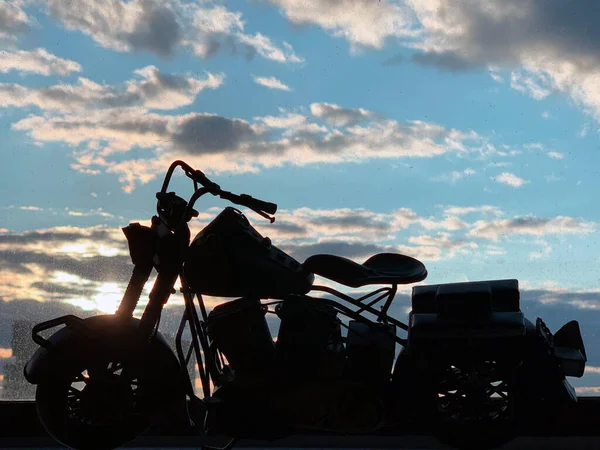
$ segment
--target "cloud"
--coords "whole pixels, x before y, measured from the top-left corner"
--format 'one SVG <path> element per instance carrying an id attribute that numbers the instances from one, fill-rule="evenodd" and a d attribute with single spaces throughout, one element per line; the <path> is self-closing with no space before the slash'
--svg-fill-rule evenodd
<path id="1" fill-rule="evenodd" d="M 32 23 L 31 19 L 30 19 L 22 8 L 22 1 L 12 1 L 0 0 L 0 39 L 9 39 L 15 35 L 22 33 L 30 27 Z"/>
<path id="2" fill-rule="evenodd" d="M 316 254 L 333 254 L 358 261 L 365 260 L 374 254 L 392 250 L 391 246 L 388 247 L 369 243 L 351 242 L 333 240 L 331 241 L 324 241 L 316 243 L 286 244 L 281 246 L 282 250 L 291 255 L 301 262 L 305 261 L 310 256 Z"/>
<path id="3" fill-rule="evenodd" d="M 467 168 L 462 171 L 453 171 L 447 174 L 440 175 L 431 179 L 434 181 L 450 182 L 450 183 L 454 184 L 459 181 L 464 179 L 477 173 L 471 168 Z"/>
<path id="4" fill-rule="evenodd" d="M 190 48 L 198 57 L 205 58 L 213 56 L 224 48 L 230 48 L 233 54 L 239 53 L 240 48 L 244 50 L 247 58 L 251 58 L 256 54 L 268 59 L 284 63 L 300 63 L 304 60 L 295 54 L 290 44 L 284 42 L 281 46 L 276 45 L 270 38 L 259 33 L 249 34 L 244 32 L 245 23 L 240 12 L 229 11 L 223 5 L 208 5 L 203 2 L 196 3 L 173 0 L 162 2 L 155 0 L 134 0 L 127 2 L 116 0 L 100 3 L 90 0 L 83 0 L 72 6 L 60 0 L 48 0 L 46 8 L 47 12 L 62 23 L 67 29 L 79 31 L 89 36 L 103 47 L 122 52 L 136 52 L 147 51 L 164 58 L 172 57 L 179 48 Z"/>
<path id="5" fill-rule="evenodd" d="M 281 116 L 255 117 L 254 122 L 208 114 L 194 113 L 179 115 L 154 114 L 140 107 L 114 108 L 64 114 L 38 116 L 32 115 L 13 124 L 13 129 L 27 132 L 37 142 L 62 142 L 77 148 L 74 152 L 78 161 L 78 170 L 108 171 L 120 174 L 130 191 L 136 182 L 146 182 L 165 170 L 172 160 L 188 155 L 196 156 L 189 162 L 212 172 L 237 172 L 256 171 L 263 167 L 277 167 L 285 164 L 302 165 L 318 163 L 347 163 L 379 158 L 428 158 L 452 152 L 462 154 L 479 150 L 484 140 L 472 131 L 464 132 L 421 121 L 400 122 L 373 116 L 364 110 L 345 108 L 319 103 L 311 105 L 314 112 L 312 120 L 302 122 L 299 116 L 284 112 Z M 123 153 L 135 148 L 148 149 L 147 158 L 128 159 Z M 104 90 L 94 85 L 100 99 L 106 103 Z M 338 124 L 341 129 L 331 129 L 319 122 Z M 18 91 L 4 99 L 23 98 Z M 118 162 L 110 159 L 115 152 L 121 153 Z M 359 124 L 355 124 L 360 118 L 365 119 Z"/>
<path id="6" fill-rule="evenodd" d="M 362 108 L 344 108 L 334 104 L 326 103 L 312 103 L 310 106 L 311 113 L 315 116 L 321 118 L 328 124 L 339 127 L 342 126 L 352 126 L 372 116 L 372 113 Z"/>
<path id="7" fill-rule="evenodd" d="M 137 78 L 128 81 L 120 86 L 100 85 L 91 80 L 80 77 L 77 85 L 60 84 L 39 88 L 29 88 L 16 84 L 0 83 L 0 107 L 25 107 L 34 106 L 45 110 L 76 111 L 92 110 L 102 108 L 108 108 L 142 106 L 146 108 L 163 109 L 172 109 L 192 104 L 199 92 L 205 89 L 217 89 L 223 82 L 224 78 L 222 74 L 206 73 L 206 78 L 202 79 L 184 76 L 162 73 L 154 66 L 148 66 L 135 71 Z"/>
<path id="8" fill-rule="evenodd" d="M 11 71 L 28 72 L 48 76 L 53 74 L 64 76 L 72 72 L 81 72 L 81 65 L 74 61 L 60 58 L 50 53 L 46 50 L 42 48 L 29 51 L 23 50 L 17 50 L 13 51 L 5 50 L 0 51 L 0 73 L 6 73 Z"/>
<path id="9" fill-rule="evenodd" d="M 402 54 L 400 53 L 398 54 L 390 57 L 381 62 L 381 65 L 385 67 L 397 66 L 403 63 L 404 62 L 404 58 Z"/>
<path id="10" fill-rule="evenodd" d="M 354 51 L 364 48 L 382 49 L 387 39 L 407 37 L 413 35 L 411 13 L 409 9 L 398 3 L 386 1 L 375 2 L 368 0 L 342 0 L 333 2 L 316 0 L 268 0 L 278 6 L 283 14 L 294 24 L 313 24 L 335 36 L 346 39 Z"/>
<path id="11" fill-rule="evenodd" d="M 542 100 L 552 93 L 551 85 L 552 83 L 547 74 L 541 72 L 535 73 L 529 73 L 525 71 L 513 71 L 511 74 L 511 87 L 516 90 L 525 94 L 529 95 L 536 100 Z"/>
<path id="12" fill-rule="evenodd" d="M 596 227 L 595 223 L 567 216 L 559 216 L 552 218 L 543 218 L 532 216 L 527 216 L 523 217 L 516 217 L 508 219 L 500 219 L 488 221 L 480 220 L 475 222 L 469 234 L 470 236 L 484 238 L 496 241 L 501 237 L 513 235 L 531 235 L 535 236 L 550 235 L 579 234 L 586 234 L 595 231 Z"/>
<path id="13" fill-rule="evenodd" d="M 185 120 L 180 122 L 178 127 L 172 136 L 172 142 L 175 147 L 184 151 L 190 154 L 207 154 L 223 152 L 232 152 L 239 149 L 242 143 L 246 143 L 257 136 L 255 130 L 245 121 L 237 119 L 230 119 L 215 115 L 199 114 L 191 114 Z"/>
<path id="14" fill-rule="evenodd" d="M 57 0 L 50 0 L 45 2 L 48 13 L 61 22 L 67 29 L 79 31 L 89 36 L 104 47 L 119 51 L 150 51 L 162 57 L 170 56 L 182 38 L 182 28 L 172 8 L 160 2 L 135 0 L 130 2 L 115 0 L 99 3 L 92 0 L 85 0 L 70 4 Z"/>
<path id="15" fill-rule="evenodd" d="M 440 233 L 436 236 L 420 235 L 422 236 L 413 236 L 409 237 L 408 242 L 414 244 L 425 247 L 430 247 L 437 248 L 452 252 L 468 253 L 479 248 L 478 244 L 474 242 L 469 242 L 463 239 L 453 239 L 449 233 L 445 232 L 446 233 Z"/>
<path id="16" fill-rule="evenodd" d="M 600 115 L 600 57 L 598 51 L 600 33 L 595 25 L 595 19 L 600 13 L 600 6 L 594 1 L 581 2 L 574 6 L 559 0 L 502 0 L 493 2 L 462 0 L 407 0 L 418 20 L 419 38 L 404 44 L 421 51 L 414 58 L 417 62 L 436 65 L 442 69 L 461 70 L 482 67 L 511 71 L 511 86 L 539 100 L 545 98 L 552 92 L 564 92 L 598 119 Z"/>
<path id="17" fill-rule="evenodd" d="M 508 172 L 504 172 L 497 176 L 491 179 L 497 182 L 504 184 L 517 188 L 522 186 L 530 182 L 519 177 L 512 173 Z"/>
<path id="18" fill-rule="evenodd" d="M 541 247 L 540 251 L 532 252 L 528 255 L 530 260 L 534 260 L 543 259 L 549 256 L 552 252 L 552 246 L 548 244 L 549 243 L 543 240 L 541 240 L 537 242 Z"/>
<path id="19" fill-rule="evenodd" d="M 489 214 L 493 215 L 498 216 L 502 215 L 502 210 L 496 206 L 488 205 L 484 205 L 480 206 L 448 206 L 444 207 L 444 214 L 451 216 L 459 216 L 476 213 Z"/>
<path id="20" fill-rule="evenodd" d="M 272 89 L 282 90 L 287 91 L 291 91 L 291 88 L 282 82 L 278 79 L 272 76 L 271 77 L 267 77 L 253 76 L 253 80 L 258 84 L 266 87 Z"/>
<path id="21" fill-rule="evenodd" d="M 564 154 L 558 152 L 552 151 L 550 152 L 548 152 L 548 156 L 553 159 L 560 160 L 564 159 Z"/>
<path id="22" fill-rule="evenodd" d="M 289 62 L 294 63 L 301 63 L 305 60 L 295 54 L 292 47 L 289 43 L 284 42 L 282 48 L 274 44 L 271 39 L 261 33 L 257 33 L 253 35 L 239 33 L 236 35 L 239 41 L 252 49 L 261 56 L 267 59 L 283 63 Z"/>
<path id="23" fill-rule="evenodd" d="M 411 57 L 412 61 L 420 65 L 437 67 L 442 69 L 454 72 L 459 72 L 477 68 L 471 62 L 457 54 L 449 52 L 426 52 L 424 53 L 416 53 Z"/>

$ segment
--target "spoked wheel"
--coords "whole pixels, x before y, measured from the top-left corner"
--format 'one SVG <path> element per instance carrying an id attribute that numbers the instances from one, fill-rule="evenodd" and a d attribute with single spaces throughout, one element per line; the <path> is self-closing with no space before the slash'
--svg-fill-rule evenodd
<path id="1" fill-rule="evenodd" d="M 94 362 L 73 375 L 71 380 L 60 380 L 46 381 L 38 385 L 36 393 L 36 402 L 39 418 L 50 435 L 60 442 L 71 448 L 101 450 L 115 448 L 124 444 L 143 432 L 150 424 L 150 419 L 147 413 L 152 399 L 142 370 L 118 361 L 102 362 Z"/>
<path id="2" fill-rule="evenodd" d="M 515 438 L 514 393 L 512 379 L 512 371 L 496 361 L 481 361 L 459 366 L 451 366 L 440 372 L 437 381 L 437 438 L 443 442 L 460 449 L 487 449 L 494 448 Z"/>

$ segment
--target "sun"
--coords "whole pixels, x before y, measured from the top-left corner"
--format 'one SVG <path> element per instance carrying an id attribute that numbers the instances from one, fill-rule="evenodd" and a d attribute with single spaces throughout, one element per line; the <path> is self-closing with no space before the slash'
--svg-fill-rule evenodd
<path id="1" fill-rule="evenodd" d="M 112 314 L 116 311 L 122 298 L 123 293 L 122 290 L 117 283 L 107 282 L 100 285 L 96 288 L 97 294 L 92 296 L 92 301 L 94 305 L 94 309 L 98 310 L 102 312 Z"/>

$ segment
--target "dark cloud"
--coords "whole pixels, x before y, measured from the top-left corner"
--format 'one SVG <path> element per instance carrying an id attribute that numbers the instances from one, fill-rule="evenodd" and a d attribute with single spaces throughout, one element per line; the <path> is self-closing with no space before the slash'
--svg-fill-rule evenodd
<path id="1" fill-rule="evenodd" d="M 333 254 L 355 260 L 361 262 L 374 254 L 389 251 L 394 251 L 390 247 L 386 247 L 374 244 L 367 244 L 354 242 L 332 241 L 324 241 L 322 242 L 306 244 L 290 244 L 282 245 L 281 248 L 288 253 L 301 262 L 310 256 L 317 254 Z"/>
<path id="2" fill-rule="evenodd" d="M 0 37 L 7 37 L 22 33 L 29 28 L 29 20 L 26 14 L 19 5 L 10 1 L 0 1 Z"/>
<path id="3" fill-rule="evenodd" d="M 43 281 L 35 282 L 30 285 L 30 287 L 38 290 L 45 291 L 54 295 L 58 294 L 70 297 L 87 297 L 92 295 L 97 292 L 93 288 L 89 287 L 84 287 L 75 285 L 66 285 L 58 283 Z"/>
<path id="4" fill-rule="evenodd" d="M 14 251 L 0 251 L 0 260 L 13 265 L 35 264 L 40 266 L 49 271 L 60 271 L 74 274 L 82 278 L 93 281 L 102 282 L 127 282 L 131 274 L 133 267 L 130 257 L 122 255 L 116 256 L 95 256 L 80 258 L 75 258 L 69 255 L 49 254 L 38 252 L 19 250 Z"/>
<path id="5" fill-rule="evenodd" d="M 350 230 L 358 228 L 362 230 L 379 232 L 379 233 L 391 231 L 392 229 L 392 224 L 378 221 L 371 217 L 367 217 L 357 214 L 352 214 L 347 216 L 327 217 L 321 217 L 311 220 L 311 223 L 318 225 L 335 227 Z"/>
<path id="6" fill-rule="evenodd" d="M 404 59 L 403 55 L 399 53 L 399 54 L 393 56 L 382 61 L 381 64 L 383 66 L 388 67 L 401 65 L 404 61 Z"/>
<path id="7" fill-rule="evenodd" d="M 523 54 L 531 52 L 542 52 L 551 56 L 561 56 L 576 61 L 582 66 L 600 66 L 600 30 L 597 24 L 597 19 L 600 15 L 600 3 L 593 0 L 586 0 L 578 2 L 566 2 L 562 0 L 501 0 L 489 4 L 485 2 L 456 1 L 443 3 L 433 15 L 437 25 L 427 31 L 441 42 L 446 42 L 461 53 L 444 52 L 421 55 L 416 58 L 418 62 L 436 65 L 445 69 L 458 70 L 471 68 L 473 64 L 518 64 Z M 445 31 L 453 26 L 460 26 L 460 31 L 447 36 Z"/>
<path id="8" fill-rule="evenodd" d="M 305 226 L 299 225 L 289 222 L 285 222 L 277 220 L 272 225 L 267 228 L 267 230 L 273 230 L 279 234 L 291 235 L 296 236 L 304 236 L 308 234 L 308 230 Z"/>
<path id="9" fill-rule="evenodd" d="M 364 120 L 372 117 L 371 112 L 361 108 L 344 108 L 334 104 L 324 103 L 314 103 L 310 105 L 311 113 L 316 116 L 321 118 L 326 122 L 336 126 L 349 126 L 354 125 Z"/>
<path id="10" fill-rule="evenodd" d="M 552 218 L 548 218 L 531 216 L 517 217 L 509 219 L 501 219 L 489 221 L 480 220 L 475 223 L 473 229 L 468 233 L 472 236 L 481 237 L 496 240 L 502 236 L 511 235 L 536 235 L 559 234 L 583 234 L 593 232 L 597 224 L 591 222 L 587 222 L 580 219 L 566 216 L 560 216 Z"/>
<path id="11" fill-rule="evenodd" d="M 430 52 L 426 53 L 417 53 L 412 56 L 412 61 L 418 64 L 428 66 L 433 66 L 450 71 L 455 72 L 470 70 L 478 68 L 477 65 L 455 53 L 449 52 Z"/>
<path id="12" fill-rule="evenodd" d="M 182 37 L 182 31 L 173 11 L 159 2 L 155 1 L 136 1 L 125 3 L 120 1 L 102 2 L 98 3 L 92 0 L 84 0 L 68 3 L 61 0 L 48 0 L 46 4 L 51 15 L 62 22 L 69 29 L 79 30 L 93 38 L 104 46 L 119 50 L 150 51 L 162 57 L 170 56 Z M 130 20 L 136 20 L 132 30 L 129 29 Z"/>
<path id="13" fill-rule="evenodd" d="M 36 231 L 26 232 L 22 234 L 0 234 L 0 244 L 31 244 L 37 242 L 67 242 L 83 238 L 99 241 L 104 240 L 112 239 L 111 233 L 107 230 L 101 229 L 87 229 L 80 231 L 61 231 L 56 229 L 51 231 Z"/>
<path id="14" fill-rule="evenodd" d="M 126 83 L 118 85 L 100 85 L 81 77 L 78 84 L 61 84 L 40 88 L 27 88 L 17 84 L 0 84 L 0 93 L 3 97 L 0 101 L 0 106 L 15 106 L 19 107 L 36 106 L 41 109 L 66 111 L 95 110 L 107 108 L 145 107 L 159 109 L 170 109 L 191 104 L 200 91 L 207 89 L 215 89 L 223 83 L 224 75 L 207 73 L 205 78 L 201 79 L 162 72 L 154 66 L 147 66 L 134 72 L 141 78 L 130 80 Z"/>
<path id="15" fill-rule="evenodd" d="M 248 141 L 255 137 L 256 133 L 247 122 L 235 119 L 230 119 L 219 116 L 205 115 L 198 114 L 191 117 L 184 121 L 172 138 L 173 145 L 177 148 L 191 154 L 206 154 L 217 153 L 225 151 L 233 151 L 237 150 L 240 144 Z"/>
<path id="16" fill-rule="evenodd" d="M 182 37 L 182 29 L 171 9 L 157 5 L 159 3 L 149 2 L 143 3 L 143 13 L 138 22 L 134 31 L 125 36 L 125 40 L 129 43 L 134 50 L 148 50 L 162 57 L 166 57 L 172 55 L 174 49 L 179 43 Z"/>

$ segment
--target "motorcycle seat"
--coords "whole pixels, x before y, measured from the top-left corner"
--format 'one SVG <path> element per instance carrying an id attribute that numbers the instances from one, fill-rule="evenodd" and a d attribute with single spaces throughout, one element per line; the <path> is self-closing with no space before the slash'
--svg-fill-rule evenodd
<path id="1" fill-rule="evenodd" d="M 421 281 L 427 277 L 427 271 L 423 263 L 413 258 L 401 254 L 387 253 L 380 253 L 369 258 L 363 264 L 359 264 L 349 259 L 335 255 L 319 254 L 311 256 L 303 263 L 303 267 L 308 271 L 346 286 L 355 288 L 373 284 L 408 284 Z"/>

